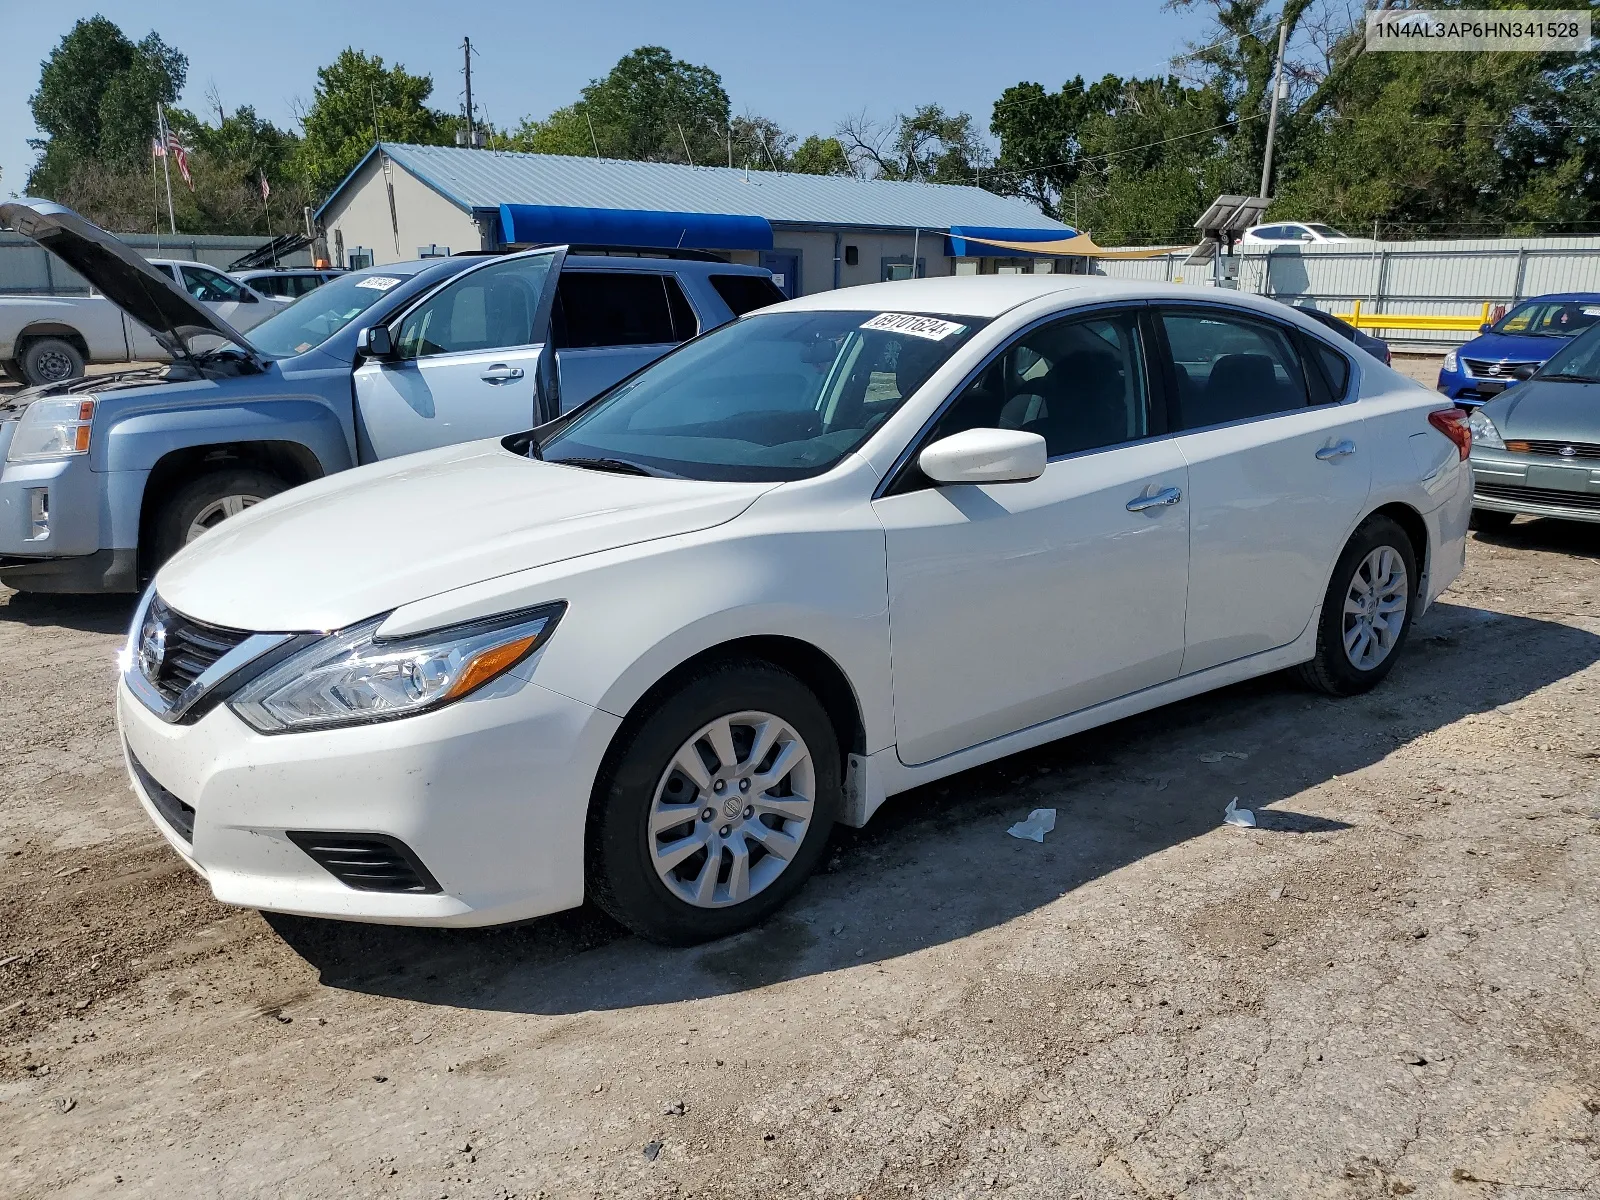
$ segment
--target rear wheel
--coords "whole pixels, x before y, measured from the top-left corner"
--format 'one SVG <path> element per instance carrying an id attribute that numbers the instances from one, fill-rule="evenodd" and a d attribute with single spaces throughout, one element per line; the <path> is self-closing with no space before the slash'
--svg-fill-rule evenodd
<path id="1" fill-rule="evenodd" d="M 657 702 L 623 734 L 597 781 L 590 821 L 586 866 L 588 893 L 604 910 L 642 936 L 666 944 L 687 945 L 734 933 L 762 920 L 797 891 L 820 858 L 839 807 L 840 753 L 833 725 L 816 697 L 795 677 L 769 664 L 747 660 L 709 668 Z"/>
<path id="2" fill-rule="evenodd" d="M 1300 668 L 1302 678 L 1312 687 L 1332 695 L 1347 696 L 1370 690 L 1390 672 L 1408 634 L 1416 604 L 1419 576 L 1414 549 L 1404 530 L 1388 516 L 1373 516 L 1363 523 L 1347 544 L 1336 565 L 1319 617 L 1316 656 Z"/>
<path id="3" fill-rule="evenodd" d="M 1474 508 L 1471 512 L 1470 527 L 1477 531 L 1493 533 L 1503 532 L 1509 528 L 1515 519 L 1516 514 L 1492 510 Z"/>
<path id="4" fill-rule="evenodd" d="M 229 517 L 287 489 L 288 485 L 276 476 L 252 469 L 230 469 L 208 473 L 181 487 L 166 501 L 156 519 L 152 549 L 155 557 L 149 568 L 150 574 L 179 550 Z"/>
<path id="5" fill-rule="evenodd" d="M 24 381 L 33 386 L 60 383 L 83 376 L 86 370 L 84 357 L 73 344 L 58 338 L 39 338 L 28 342 L 18 359 Z"/>

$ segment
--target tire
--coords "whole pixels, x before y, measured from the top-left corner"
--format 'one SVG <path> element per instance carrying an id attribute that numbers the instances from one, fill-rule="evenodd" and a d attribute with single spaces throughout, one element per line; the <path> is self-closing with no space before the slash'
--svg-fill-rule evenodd
<path id="1" fill-rule="evenodd" d="M 31 386 L 60 383 L 83 376 L 86 368 L 83 354 L 73 344 L 58 338 L 38 338 L 27 343 L 18 360 L 24 381 Z"/>
<path id="2" fill-rule="evenodd" d="M 644 938 L 667 945 L 690 945 L 738 932 L 767 918 L 800 888 L 824 851 L 841 799 L 840 753 L 836 730 L 817 697 L 792 674 L 758 660 L 739 660 L 706 668 L 651 704 L 620 731 L 598 777 L 592 798 L 586 849 L 586 890 L 602 909 Z M 782 727 L 770 749 L 752 761 L 758 718 L 769 718 Z M 771 771 L 782 754 L 793 768 L 774 778 L 768 790 L 733 791 L 759 777 L 763 762 Z M 727 721 L 735 762 L 731 771 L 710 744 Z M 674 844 L 699 846 L 672 866 L 657 867 L 657 850 Z M 702 774 L 699 786 L 675 764 L 696 753 Z M 798 823 L 807 791 L 812 799 L 804 826 Z M 741 878 L 748 898 L 736 900 Z M 716 873 L 708 876 L 715 853 Z"/>
<path id="3" fill-rule="evenodd" d="M 1474 508 L 1471 512 L 1470 521 L 1470 528 L 1481 532 L 1498 533 L 1506 531 L 1514 521 L 1516 514 L 1499 511 Z"/>
<path id="4" fill-rule="evenodd" d="M 1349 540 L 1335 567 L 1319 616 L 1315 657 L 1300 667 L 1301 678 L 1311 687 L 1333 696 L 1349 696 L 1368 691 L 1388 675 L 1405 644 L 1415 612 L 1419 577 L 1414 548 L 1404 530 L 1388 516 L 1373 516 L 1361 525 Z M 1393 632 L 1394 600 L 1403 595 L 1404 608 L 1398 633 Z M 1358 611 L 1346 613 L 1346 600 L 1353 601 Z M 1395 566 L 1404 570 L 1404 580 L 1394 578 Z"/>
<path id="5" fill-rule="evenodd" d="M 168 498 L 156 517 L 151 548 L 153 559 L 144 574 L 150 575 L 199 533 L 195 527 L 202 523 L 207 530 L 232 513 L 287 490 L 289 485 L 277 477 L 261 471 L 249 469 L 226 469 L 202 475 L 181 487 Z"/>
<path id="6" fill-rule="evenodd" d="M 5 375 L 7 379 L 20 384 L 25 384 L 25 380 L 19 360 L 11 359 L 0 360 L 0 369 Z"/>

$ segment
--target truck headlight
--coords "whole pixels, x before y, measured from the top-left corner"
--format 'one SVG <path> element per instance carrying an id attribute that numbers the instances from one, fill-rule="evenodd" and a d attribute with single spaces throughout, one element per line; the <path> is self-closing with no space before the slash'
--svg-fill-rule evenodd
<path id="1" fill-rule="evenodd" d="M 1480 410 L 1473 410 L 1468 419 L 1468 424 L 1473 440 L 1473 444 L 1492 449 L 1505 449 L 1505 443 L 1498 429 L 1490 418 Z"/>
<path id="2" fill-rule="evenodd" d="M 1448 372 L 1454 373 L 1459 371 L 1459 365 L 1458 350 L 1451 349 L 1445 355 L 1443 361 L 1443 369 Z"/>
<path id="3" fill-rule="evenodd" d="M 565 608 L 564 602 L 404 638 L 377 638 L 384 616 L 327 636 L 245 685 L 229 702 L 234 712 L 261 734 L 300 731 L 387 721 L 434 709 L 463 697 L 514 667 L 546 642 Z"/>
<path id="4" fill-rule="evenodd" d="M 9 462 L 36 461 L 86 454 L 90 447 L 95 400 L 69 397 L 35 399 L 24 411 L 14 432 L 6 457 Z"/>

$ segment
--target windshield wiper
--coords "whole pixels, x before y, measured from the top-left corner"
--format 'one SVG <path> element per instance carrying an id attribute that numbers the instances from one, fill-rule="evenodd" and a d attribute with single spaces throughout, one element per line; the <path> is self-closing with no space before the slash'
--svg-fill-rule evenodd
<path id="1" fill-rule="evenodd" d="M 656 477 L 656 473 L 635 463 L 620 459 L 601 457 L 572 457 L 546 460 L 547 461 L 614 473 L 651 477 Z"/>
<path id="2" fill-rule="evenodd" d="M 1600 379 L 1594 376 L 1576 373 L 1562 372 L 1543 374 L 1533 377 L 1543 381 L 1563 381 L 1593 383 L 1600 383 Z"/>

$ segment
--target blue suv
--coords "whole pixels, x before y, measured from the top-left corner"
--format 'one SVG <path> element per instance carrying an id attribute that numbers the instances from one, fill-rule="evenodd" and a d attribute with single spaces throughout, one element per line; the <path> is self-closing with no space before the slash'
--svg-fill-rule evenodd
<path id="1" fill-rule="evenodd" d="M 1528 378 L 1573 337 L 1600 321 L 1600 293 L 1562 293 L 1538 297 L 1518 304 L 1497 322 L 1481 326 L 1481 336 L 1445 356 L 1436 387 L 1460 407 L 1472 409 L 1494 398 L 1508 387 Z"/>

